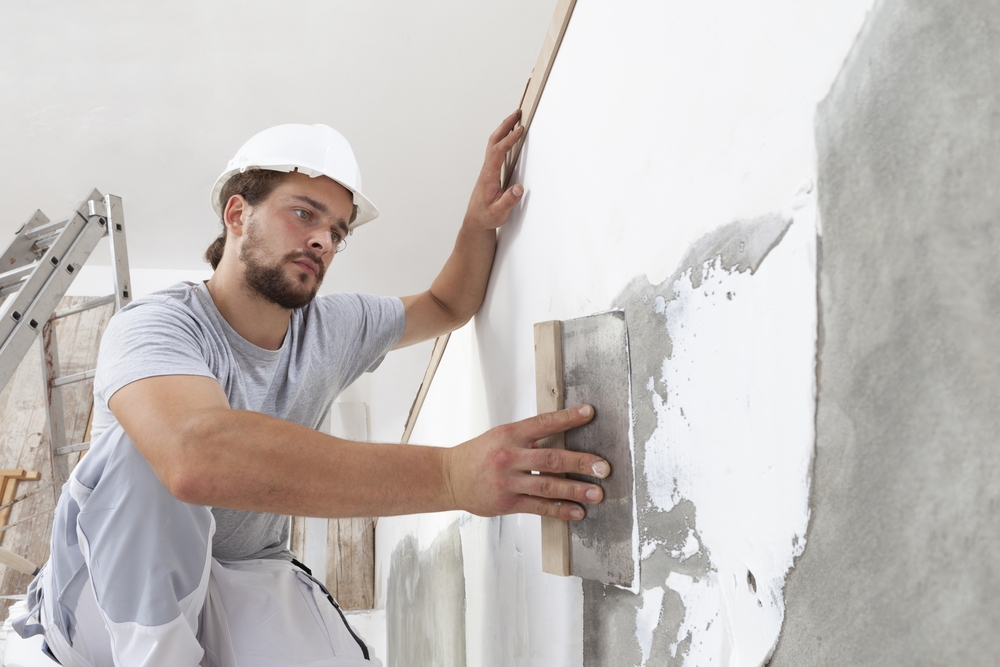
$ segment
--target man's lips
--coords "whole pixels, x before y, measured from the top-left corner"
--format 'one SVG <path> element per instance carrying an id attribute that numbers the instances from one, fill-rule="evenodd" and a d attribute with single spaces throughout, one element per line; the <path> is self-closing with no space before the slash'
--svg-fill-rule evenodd
<path id="1" fill-rule="evenodd" d="M 301 269 L 314 276 L 318 274 L 318 267 L 315 263 L 310 260 L 302 258 L 298 258 L 300 259 L 293 260 L 293 263 L 300 267 Z"/>

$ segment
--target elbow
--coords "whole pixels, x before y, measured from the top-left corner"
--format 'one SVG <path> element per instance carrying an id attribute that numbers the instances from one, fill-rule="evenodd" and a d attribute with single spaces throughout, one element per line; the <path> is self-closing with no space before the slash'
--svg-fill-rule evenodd
<path id="1" fill-rule="evenodd" d="M 203 418 L 195 417 L 186 420 L 175 429 L 163 448 L 161 455 L 156 462 L 150 461 L 157 476 L 170 494 L 180 501 L 191 504 L 214 505 L 211 491 L 213 487 L 211 477 L 208 473 L 213 469 L 206 459 L 211 457 L 212 431 Z"/>
<path id="2" fill-rule="evenodd" d="M 451 332 L 461 328 L 467 324 L 478 310 L 479 304 L 472 308 L 469 304 L 461 305 L 450 305 L 440 298 L 431 289 L 430 295 L 439 310 L 439 314 L 442 334 Z"/>
<path id="3" fill-rule="evenodd" d="M 455 315 L 449 324 L 451 332 L 460 329 L 470 322 L 475 312 L 471 312 L 463 315 Z"/>
<path id="4" fill-rule="evenodd" d="M 204 481 L 200 479 L 196 472 L 182 465 L 170 469 L 166 475 L 160 477 L 168 492 L 178 500 L 185 503 L 203 505 L 211 505 L 205 492 Z"/>

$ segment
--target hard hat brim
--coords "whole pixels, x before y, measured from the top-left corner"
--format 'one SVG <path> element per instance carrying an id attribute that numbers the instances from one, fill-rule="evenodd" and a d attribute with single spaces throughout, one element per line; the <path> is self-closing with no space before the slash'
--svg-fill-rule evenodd
<path id="1" fill-rule="evenodd" d="M 379 211 L 367 197 L 347 184 L 320 171 L 303 167 L 298 165 L 252 165 L 248 167 L 229 169 L 220 174 L 212 190 L 212 205 L 217 215 L 222 218 L 223 212 L 219 200 L 222 190 L 228 180 L 237 173 L 241 173 L 248 168 L 255 168 L 288 173 L 297 171 L 313 178 L 321 176 L 326 176 L 352 193 L 354 204 L 357 210 L 354 220 L 350 222 L 349 229 L 353 229 L 378 217 Z"/>

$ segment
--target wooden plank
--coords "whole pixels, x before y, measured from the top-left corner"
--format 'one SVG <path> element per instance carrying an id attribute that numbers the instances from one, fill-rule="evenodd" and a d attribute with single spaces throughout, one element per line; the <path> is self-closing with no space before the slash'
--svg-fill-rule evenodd
<path id="1" fill-rule="evenodd" d="M 436 338 L 430 360 L 422 381 L 408 415 L 401 440 L 402 445 L 408 443 L 425 399 L 451 336 L 450 333 Z"/>
<path id="2" fill-rule="evenodd" d="M 538 414 L 563 409 L 565 398 L 563 382 L 562 333 L 561 321 L 538 322 L 534 326 L 536 381 L 536 403 Z M 568 521 L 549 517 L 541 517 L 542 567 L 543 572 L 563 576 L 570 576 L 570 538 Z M 564 434 L 560 433 L 541 440 L 540 446 L 565 449 Z"/>
<path id="3" fill-rule="evenodd" d="M 508 152 L 501 170 L 501 186 L 507 188 L 540 100 L 563 39 L 577 0 L 558 0 L 537 61 L 523 93 L 519 107 L 522 113 L 519 125 L 525 127 L 525 134 Z M 423 403 L 451 334 L 446 334 L 435 341 L 429 365 L 408 416 L 401 443 L 407 443 L 417 420 Z"/>
<path id="4" fill-rule="evenodd" d="M 576 4 L 576 0 L 559 0 L 544 39 L 540 54 L 524 91 L 520 106 L 522 113 L 520 124 L 525 127 L 525 133 L 517 143 L 509 151 L 502 171 L 501 182 L 504 189 L 509 186 L 509 181 L 515 167 L 523 145 L 557 55 Z"/>
<path id="5" fill-rule="evenodd" d="M 326 582 L 329 590 L 342 608 L 350 610 L 369 610 L 374 608 L 374 535 L 375 521 L 371 518 L 329 519 L 327 542 L 327 563 Z"/>
<path id="6" fill-rule="evenodd" d="M 7 505 L 12 502 L 16 495 L 18 484 L 18 477 L 3 477 L 2 492 L 0 492 L 0 506 Z M 6 526 L 11 513 L 12 507 L 8 506 L 0 510 L 0 526 Z M 6 531 L 0 532 L 0 544 L 2 544 Z"/>

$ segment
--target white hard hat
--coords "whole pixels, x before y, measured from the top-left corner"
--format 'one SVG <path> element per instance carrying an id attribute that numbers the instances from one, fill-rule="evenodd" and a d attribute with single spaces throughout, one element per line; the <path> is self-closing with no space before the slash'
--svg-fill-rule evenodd
<path id="1" fill-rule="evenodd" d="M 379 211 L 362 193 L 361 173 L 350 145 L 340 133 L 326 125 L 285 124 L 273 127 L 262 131 L 250 138 L 240 149 L 217 180 L 212 192 L 212 204 L 217 214 L 222 218 L 223 212 L 218 199 L 226 182 L 237 172 L 241 173 L 250 167 L 283 172 L 299 171 L 311 177 L 326 176 L 343 186 L 352 193 L 356 214 L 348 227 L 352 229 L 377 217 Z"/>

